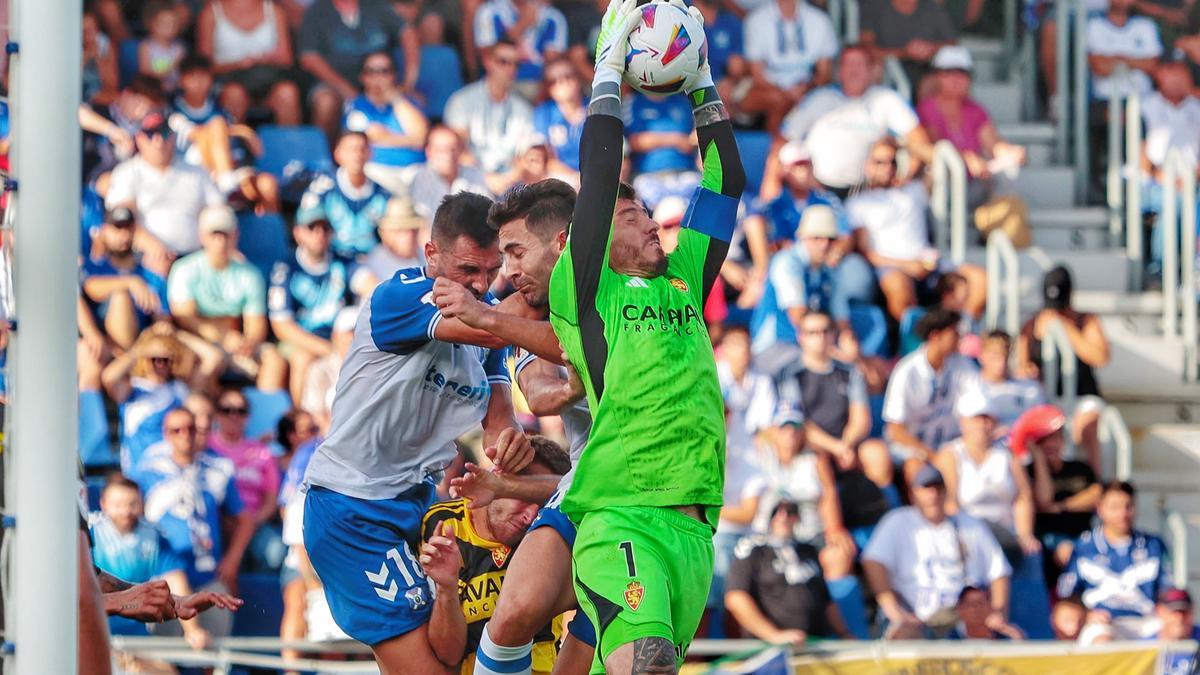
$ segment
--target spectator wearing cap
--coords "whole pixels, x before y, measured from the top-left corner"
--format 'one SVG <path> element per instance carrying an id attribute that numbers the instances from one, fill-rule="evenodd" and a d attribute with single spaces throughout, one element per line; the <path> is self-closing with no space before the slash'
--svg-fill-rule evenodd
<path id="1" fill-rule="evenodd" d="M 568 59 L 558 56 L 547 61 L 543 75 L 545 100 L 533 110 L 533 129 L 545 137 L 554 151 L 555 161 L 573 172 L 579 172 L 579 144 L 582 136 L 583 126 L 587 116 L 586 103 L 578 72 Z"/>
<path id="2" fill-rule="evenodd" d="M 985 334 L 981 340 L 978 358 L 980 369 L 980 388 L 989 401 L 996 418 L 998 437 L 1007 440 L 1020 415 L 1046 401 L 1039 381 L 1014 377 L 1009 368 L 1012 338 L 1002 330 L 992 330 Z"/>
<path id="3" fill-rule="evenodd" d="M 688 197 L 699 182 L 691 107 L 686 98 L 677 96 L 653 98 L 637 92 L 627 101 L 625 126 L 634 176 L 633 187 L 651 210 L 665 197 L 671 195 Z"/>
<path id="4" fill-rule="evenodd" d="M 1142 99 L 1142 120 L 1145 126 L 1145 135 L 1142 145 L 1140 161 L 1143 173 L 1143 205 L 1146 210 L 1161 214 L 1163 203 L 1163 170 L 1169 150 L 1177 150 L 1187 166 L 1200 172 L 1200 98 L 1196 98 L 1192 72 L 1185 62 L 1165 61 L 1157 65 L 1153 74 L 1157 86 L 1155 91 Z M 1160 217 L 1155 223 L 1151 236 L 1149 272 L 1160 275 L 1163 246 L 1163 230 Z"/>
<path id="5" fill-rule="evenodd" d="M 392 54 L 398 47 L 404 54 L 403 89 L 410 91 L 415 86 L 420 65 L 419 41 L 415 31 L 383 0 L 316 0 L 305 12 L 297 37 L 298 65 L 318 81 L 308 95 L 311 106 L 312 122 L 333 137 L 342 115 L 344 103 L 354 99 L 359 93 L 355 84 L 365 56 L 380 51 Z"/>
<path id="6" fill-rule="evenodd" d="M 864 169 L 873 144 L 885 134 L 895 137 L 908 152 L 913 173 L 922 164 L 932 161 L 932 146 L 912 107 L 894 90 L 874 84 L 877 63 L 871 49 L 865 45 L 847 45 L 842 51 L 837 70 L 837 87 L 827 87 L 813 91 L 785 117 L 782 133 L 789 140 L 804 140 L 812 156 L 814 175 L 817 181 L 843 199 L 864 180 Z"/>
<path id="7" fill-rule="evenodd" d="M 910 481 L 919 466 L 932 459 L 938 448 L 960 436 L 960 431 L 953 414 L 955 403 L 963 392 L 978 386 L 978 369 L 970 359 L 958 353 L 960 315 L 955 312 L 934 308 L 917 322 L 917 334 L 924 344 L 898 362 L 888 382 L 882 413 L 893 458 L 905 462 L 905 475 Z"/>
<path id="8" fill-rule="evenodd" d="M 836 211 L 830 206 L 815 204 L 805 208 L 796 231 L 797 244 L 773 255 L 768 273 L 767 290 L 758 312 L 765 317 L 756 334 L 756 352 L 761 353 L 770 346 L 771 339 L 786 344 L 794 343 L 800 332 L 800 323 L 807 312 L 818 311 L 833 317 L 837 339 L 837 357 L 851 364 L 859 359 L 859 346 L 850 322 L 850 302 L 871 303 L 875 290 L 872 273 L 865 260 L 856 254 L 844 255 L 839 247 L 839 231 Z M 775 310 L 773 317 L 765 318 L 773 306 Z"/>
<path id="9" fill-rule="evenodd" d="M 841 504 L 847 527 L 858 536 L 866 535 L 887 509 L 900 503 L 900 497 L 893 484 L 892 459 L 885 443 L 878 439 L 869 439 L 871 415 L 866 384 L 862 372 L 851 363 L 836 359 L 834 343 L 836 327 L 830 315 L 820 310 L 806 312 L 797 324 L 801 351 L 799 362 L 786 367 L 776 378 L 779 406 L 805 412 L 805 427 L 808 444 L 831 457 L 842 495 Z M 870 484 L 863 484 L 864 475 Z"/>
<path id="10" fill-rule="evenodd" d="M 429 225 L 427 220 L 417 214 L 411 201 L 406 198 L 393 197 L 388 203 L 386 210 L 378 225 L 378 236 L 380 241 L 364 259 L 362 265 L 370 275 L 370 283 L 372 287 L 392 277 L 399 269 L 424 266 L 424 257 L 421 245 L 429 236 Z"/>
<path id="11" fill-rule="evenodd" d="M 97 321 L 103 325 L 105 334 L 118 348 L 125 349 L 131 347 L 140 332 L 156 319 L 167 315 L 166 281 L 159 275 L 146 268 L 133 247 L 137 227 L 136 216 L 128 207 L 120 206 L 109 211 L 95 241 L 92 254 L 84 261 L 81 272 L 83 294 Z"/>
<path id="12" fill-rule="evenodd" d="M 1169 642 L 1184 640 L 1200 641 L 1200 628 L 1194 624 L 1193 603 L 1190 594 L 1186 589 L 1168 588 L 1159 594 L 1156 606 L 1156 614 L 1159 621 L 1159 628 L 1155 637 L 1160 641 Z M 1182 669 L 1170 669 L 1165 672 L 1190 672 Z M 1189 654 L 1190 661 L 1195 662 L 1196 654 Z"/>
<path id="13" fill-rule="evenodd" d="M 342 365 L 353 341 L 355 327 L 361 307 L 356 305 L 344 308 L 337 314 L 330 339 L 331 347 L 330 353 L 314 361 L 308 369 L 303 390 L 303 395 L 298 404 L 300 408 L 312 414 L 323 433 L 328 430 L 331 419 L 331 411 L 336 386 Z"/>
<path id="14" fill-rule="evenodd" d="M 342 129 L 365 134 L 370 142 L 371 160 L 365 165 L 365 172 L 370 179 L 394 194 L 405 192 L 416 165 L 424 161 L 424 148 L 429 126 L 424 114 L 399 88 L 396 81 L 396 70 L 391 54 L 381 51 L 365 56 L 359 78 L 363 88 L 362 93 L 347 103 L 342 122 Z"/>
<path id="15" fill-rule="evenodd" d="M 138 155 L 119 164 L 113 171 L 105 200 L 109 208 L 133 204 L 141 217 L 141 226 L 134 247 L 144 252 L 146 265 L 159 274 L 165 274 L 175 257 L 196 251 L 201 246 L 198 219 L 203 208 L 224 205 L 225 199 L 204 170 L 188 164 L 176 156 L 173 134 L 164 117 L 155 111 L 145 117 L 135 138 Z"/>
<path id="16" fill-rule="evenodd" d="M 1059 264 L 1047 272 L 1043 279 L 1043 308 L 1023 325 L 1017 345 L 1016 372 L 1019 376 L 1042 379 L 1042 344 L 1052 323 L 1056 323 L 1063 329 L 1075 358 L 1076 385 L 1074 410 L 1063 411 L 1071 417 L 1074 444 L 1086 450 L 1088 463 L 1099 473 L 1100 467 L 1100 447 L 1098 433 L 1098 421 L 1104 405 L 1095 370 L 1108 364 L 1110 357 L 1110 346 L 1098 316 L 1076 311 L 1072 306 L 1073 280 L 1068 268 Z M 1065 394 L 1061 368 L 1053 395 L 1060 398 Z M 1072 358 L 1064 353 L 1059 359 Z"/>
<path id="17" fill-rule="evenodd" d="M 181 259 L 172 267 L 168 282 L 168 295 L 172 315 L 180 327 L 221 348 L 231 359 L 232 366 L 254 379 L 264 392 L 282 389 L 286 364 L 275 348 L 267 342 L 268 330 L 265 283 L 261 273 L 237 252 L 238 229 L 235 215 L 228 206 L 213 206 L 200 213 L 200 230 L 203 249 Z"/>
<path id="18" fill-rule="evenodd" d="M 369 271 L 352 259 L 337 255 L 330 249 L 334 230 L 319 207 L 301 212 L 292 231 L 297 247 L 291 259 L 276 263 L 271 273 L 268 305 L 271 328 L 280 343 L 280 351 L 289 364 L 289 389 L 293 401 L 301 401 L 307 369 L 314 361 L 332 352 L 330 339 L 336 317 L 343 308 L 354 303 L 355 297 L 366 296 L 372 289 Z"/>
<path id="19" fill-rule="evenodd" d="M 487 173 L 503 173 L 510 169 L 521 143 L 533 128 L 533 110 L 529 103 L 513 90 L 519 54 L 517 46 L 507 38 L 503 38 L 490 47 L 483 59 L 485 74 L 482 79 L 464 87 L 450 97 L 446 104 L 444 123 L 459 135 L 479 167 Z"/>
<path id="20" fill-rule="evenodd" d="M 794 534 L 801 518 L 800 505 L 785 499 L 778 502 L 770 514 L 768 533 L 742 540 L 730 568 L 724 599 L 725 606 L 732 616 L 750 636 L 775 644 L 802 645 L 811 637 L 854 639 L 827 587 L 818 558 L 818 552 L 813 546 L 796 540 Z"/>
<path id="21" fill-rule="evenodd" d="M 341 134 L 334 147 L 334 160 L 338 168 L 333 177 L 320 176 L 310 184 L 301 199 L 296 218 L 311 222 L 314 217 L 306 214 L 320 212 L 333 228 L 332 250 L 340 256 L 355 257 L 368 254 L 377 243 L 376 227 L 386 208 L 390 193 L 369 178 L 365 169 L 371 158 L 371 150 L 367 136 L 361 132 L 349 131 Z"/>
<path id="22" fill-rule="evenodd" d="M 461 192 L 471 192 L 488 196 L 492 195 L 487 183 L 487 178 L 483 171 L 477 167 L 464 164 L 464 146 L 462 138 L 451 128 L 439 125 L 432 128 L 429 133 L 426 148 L 426 164 L 414 174 L 410 192 L 415 212 L 424 219 L 431 219 L 445 196 Z"/>
<path id="23" fill-rule="evenodd" d="M 1100 637 L 1115 639 L 1135 639 L 1153 636 L 1157 628 L 1155 620 L 1155 600 L 1162 591 L 1170 587 L 1166 546 L 1160 538 L 1135 528 L 1136 514 L 1135 488 L 1127 482 L 1112 482 L 1104 485 L 1097 509 L 1100 524 L 1079 537 L 1069 561 L 1058 581 L 1058 596 L 1064 597 L 1078 594 L 1089 611 L 1088 620 L 1078 640 L 1088 645 Z"/>
<path id="24" fill-rule="evenodd" d="M 1011 569 L 992 533 L 984 523 L 964 513 L 948 514 L 945 509 L 946 487 L 941 473 L 931 465 L 924 465 L 912 479 L 913 505 L 892 510 L 881 520 L 863 553 L 862 566 L 885 625 L 884 639 L 914 639 L 944 637 L 958 621 L 955 606 L 964 587 L 971 586 L 988 587 L 991 595 L 991 609 L 986 622 L 994 630 L 1007 629 Z"/>
<path id="25" fill-rule="evenodd" d="M 912 83 L 917 84 L 928 71 L 928 65 L 940 48 L 957 41 L 957 29 L 949 12 L 943 3 L 932 0 L 870 0 L 863 6 L 862 40 L 873 48 L 878 59 L 894 57 L 899 59 Z"/>
<path id="26" fill-rule="evenodd" d="M 480 5 L 474 16 L 473 25 L 469 26 L 475 44 L 486 62 L 491 50 L 504 41 L 510 41 L 516 51 L 515 75 L 516 83 L 523 96 L 530 99 L 537 94 L 537 83 L 541 80 L 544 65 L 554 58 L 565 53 L 568 45 L 567 22 L 564 14 L 551 4 L 537 0 L 488 0 Z"/>
<path id="27" fill-rule="evenodd" d="M 804 0 L 770 0 L 748 14 L 743 24 L 745 57 L 749 65 L 752 85 L 744 96 L 736 102 L 742 113 L 765 115 L 766 129 L 777 133 L 784 115 L 812 89 L 830 83 L 833 59 L 837 56 L 839 45 L 837 33 L 828 15 Z"/>
<path id="28" fill-rule="evenodd" d="M 1158 28 L 1154 21 L 1134 13 L 1135 0 L 1109 0 L 1106 14 L 1088 19 L 1085 34 L 1088 64 L 1092 77 L 1090 89 L 1093 99 L 1106 101 L 1114 96 L 1124 97 L 1135 92 L 1146 97 L 1153 89 L 1151 77 L 1163 50 Z M 1117 74 L 1118 65 L 1126 66 L 1127 75 Z"/>
<path id="29" fill-rule="evenodd" d="M 1056 578 L 1058 572 L 1069 560 L 1076 539 L 1090 528 L 1093 515 L 1100 498 L 1101 486 L 1093 469 L 1087 462 L 1063 458 L 1066 416 L 1057 406 L 1044 404 L 1028 409 L 1017 421 L 1010 436 L 1010 446 L 1017 457 L 1028 462 L 1027 471 L 1031 479 L 1038 511 L 1035 522 L 1036 532 L 1046 550 L 1052 552 L 1047 578 Z"/>
<path id="30" fill-rule="evenodd" d="M 1015 168 L 1025 162 L 1025 148 L 1004 142 L 985 108 L 970 97 L 973 61 L 967 48 L 959 45 L 949 45 L 939 48 L 931 63 L 934 73 L 929 94 L 917 105 L 917 114 L 931 141 L 949 140 L 960 153 L 973 181 L 971 188 L 974 193 L 970 201 L 974 206 L 982 203 L 990 192 L 991 166 Z"/>
<path id="31" fill-rule="evenodd" d="M 159 323 L 144 332 L 133 345 L 107 365 L 102 372 L 101 381 L 110 399 L 119 406 L 121 425 L 120 457 L 122 469 L 128 476 L 136 468 L 142 455 L 153 445 L 163 440 L 162 434 L 163 418 L 170 410 L 183 406 L 192 388 L 201 391 L 212 388 L 224 365 L 225 357 L 220 350 L 191 335 L 185 343 L 169 323 Z"/>
<path id="32" fill-rule="evenodd" d="M 940 258 L 939 251 L 931 246 L 926 215 L 929 204 L 929 196 L 924 182 L 900 176 L 897 167 L 898 144 L 890 137 L 882 137 L 871 146 L 865 167 L 867 189 L 846 200 L 846 210 L 855 229 L 856 248 L 876 270 L 889 312 L 896 321 L 901 321 L 906 310 L 915 306 L 935 288 L 940 272 L 950 271 L 951 265 Z M 966 278 L 968 283 L 967 313 L 975 318 L 982 314 L 986 297 L 986 272 L 976 265 L 963 264 L 953 269 Z"/>
<path id="33" fill-rule="evenodd" d="M 1025 637 L 1020 630 L 1010 624 L 1001 625 L 998 630 L 989 625 L 988 618 L 991 613 L 991 600 L 988 588 L 980 586 L 966 586 L 960 593 L 955 608 L 958 621 L 947 637 L 951 640 L 1023 640 Z"/>

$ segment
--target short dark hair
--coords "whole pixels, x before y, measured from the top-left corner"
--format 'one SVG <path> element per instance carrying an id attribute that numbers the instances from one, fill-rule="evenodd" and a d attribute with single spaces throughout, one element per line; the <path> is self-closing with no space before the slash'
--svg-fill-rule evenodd
<path id="1" fill-rule="evenodd" d="M 876 59 L 873 49 L 865 43 L 859 42 L 854 42 L 844 46 L 839 56 L 839 60 L 844 59 L 849 53 L 857 51 L 863 53 L 867 58 L 869 62 L 874 63 Z"/>
<path id="2" fill-rule="evenodd" d="M 935 288 L 936 295 L 940 300 L 961 286 L 967 284 L 967 280 L 965 276 L 955 271 L 950 271 L 942 275 L 937 281 Z"/>
<path id="3" fill-rule="evenodd" d="M 493 49 L 500 46 L 507 46 L 519 50 L 519 44 L 510 37 L 506 35 L 501 36 L 493 42 L 489 49 Z"/>
<path id="4" fill-rule="evenodd" d="M 119 471 L 113 471 L 107 475 L 102 492 L 106 492 L 111 488 L 127 488 L 140 492 L 140 488 L 138 484 L 123 474 Z"/>
<path id="5" fill-rule="evenodd" d="M 165 102 L 165 97 L 160 80 L 150 75 L 140 74 L 133 77 L 123 89 L 123 91 L 130 93 L 144 96 L 151 100 L 154 105 L 159 106 Z"/>
<path id="6" fill-rule="evenodd" d="M 625 199 L 637 201 L 641 198 L 631 184 L 620 181 L 618 188 L 618 199 Z"/>
<path id="7" fill-rule="evenodd" d="M 994 329 L 985 333 L 983 337 L 983 342 L 996 341 L 1003 341 L 1006 347 L 1011 347 L 1012 338 L 1006 331 L 999 329 Z"/>
<path id="8" fill-rule="evenodd" d="M 396 64 L 392 54 L 385 50 L 376 50 L 369 53 L 364 56 L 360 65 L 360 72 L 365 69 L 366 65 L 370 58 L 377 56 L 382 56 L 387 58 L 389 65 L 394 69 L 396 68 Z"/>
<path id="9" fill-rule="evenodd" d="M 1125 481 L 1114 480 L 1106 483 L 1102 486 L 1101 499 L 1109 494 L 1115 492 L 1123 493 L 1133 499 L 1136 497 L 1136 490 L 1132 483 Z"/>
<path id="10" fill-rule="evenodd" d="M 149 24 L 157 15 L 167 12 L 174 12 L 176 8 L 176 3 L 169 0 L 148 0 L 143 8 L 142 15 L 143 24 Z"/>
<path id="11" fill-rule="evenodd" d="M 980 592 L 986 594 L 990 594 L 990 590 L 986 587 L 973 585 L 968 585 L 963 587 L 958 596 L 957 602 L 961 603 L 970 592 Z"/>
<path id="12" fill-rule="evenodd" d="M 196 53 L 185 56 L 180 62 L 179 67 L 180 75 L 199 70 L 210 72 L 212 67 L 212 63 L 210 59 L 201 54 Z"/>
<path id="13" fill-rule="evenodd" d="M 276 426 L 276 441 L 289 452 L 296 449 L 287 446 L 289 435 L 297 429 L 299 419 L 303 416 L 311 414 L 305 410 L 294 407 L 281 416 Z"/>
<path id="14" fill-rule="evenodd" d="M 491 227 L 497 229 L 517 219 L 524 218 L 527 228 L 543 241 L 548 241 L 567 228 L 573 213 L 577 192 L 563 181 L 550 178 L 531 184 L 518 184 L 510 189 L 490 206 L 487 219 Z"/>
<path id="15" fill-rule="evenodd" d="M 496 242 L 498 232 L 488 224 L 488 214 L 493 200 L 479 194 L 462 191 L 443 198 L 434 215 L 431 230 L 432 239 L 440 246 L 448 246 L 460 237 L 465 236 L 481 247 L 490 246 Z"/>
<path id="16" fill-rule="evenodd" d="M 917 321 L 915 328 L 916 335 L 922 341 L 926 341 L 932 333 L 940 331 L 957 326 L 961 319 L 961 313 L 936 307 L 931 309 Z"/>
<path id="17" fill-rule="evenodd" d="M 534 457 L 532 461 L 542 464 L 553 473 L 561 476 L 566 474 L 571 469 L 571 461 L 567 452 L 556 442 L 544 436 L 534 435 L 529 439 L 534 451 Z"/>
<path id="18" fill-rule="evenodd" d="M 365 143 L 369 143 L 369 140 L 365 133 L 360 131 L 355 131 L 346 130 L 338 134 L 333 146 L 335 149 L 344 139 L 351 137 L 361 137 Z"/>

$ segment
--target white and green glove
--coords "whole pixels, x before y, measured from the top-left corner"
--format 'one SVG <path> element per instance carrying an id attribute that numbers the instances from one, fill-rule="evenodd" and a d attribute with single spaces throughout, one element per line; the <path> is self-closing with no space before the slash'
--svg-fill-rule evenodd
<path id="1" fill-rule="evenodd" d="M 602 96 L 609 95 L 618 95 L 626 65 L 628 37 L 639 22 L 641 17 L 637 0 L 610 0 L 607 10 L 603 16 L 596 46 L 595 73 L 593 81 L 593 92 Z M 614 84 L 617 91 L 612 92 Z"/>

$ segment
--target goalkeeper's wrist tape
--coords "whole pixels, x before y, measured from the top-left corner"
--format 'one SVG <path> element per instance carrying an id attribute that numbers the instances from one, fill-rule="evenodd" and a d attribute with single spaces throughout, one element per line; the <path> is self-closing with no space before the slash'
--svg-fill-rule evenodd
<path id="1" fill-rule="evenodd" d="M 703 86 L 687 93 L 688 98 L 694 111 L 703 107 L 716 104 L 721 103 L 721 99 L 715 86 L 714 85 Z"/>
<path id="2" fill-rule="evenodd" d="M 620 76 L 613 71 L 603 68 L 597 68 L 597 77 L 593 82 L 592 93 L 588 109 L 594 112 L 603 112 L 611 114 L 609 109 L 616 109 L 619 116 L 621 101 L 620 91 L 621 92 Z M 607 71 L 617 76 L 615 81 L 608 78 L 599 78 L 601 71 Z"/>

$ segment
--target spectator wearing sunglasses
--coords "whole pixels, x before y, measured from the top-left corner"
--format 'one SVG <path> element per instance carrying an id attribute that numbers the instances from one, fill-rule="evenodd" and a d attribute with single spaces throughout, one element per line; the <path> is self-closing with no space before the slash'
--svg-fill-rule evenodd
<path id="1" fill-rule="evenodd" d="M 487 56 L 488 50 L 504 39 L 511 40 L 518 48 L 520 55 L 516 65 L 516 80 L 526 96 L 536 95 L 536 87 L 543 74 L 543 64 L 567 51 L 567 22 L 562 12 L 544 0 L 489 0 L 482 4 L 474 17 L 473 33 L 476 46 Z"/>
<path id="2" fill-rule="evenodd" d="M 141 331 L 150 325 L 154 319 L 165 315 L 167 310 L 166 283 L 164 278 L 146 268 L 133 248 L 137 222 L 132 210 L 124 206 L 111 210 L 105 217 L 91 255 L 84 261 L 81 272 L 83 294 L 95 319 L 103 326 L 105 336 L 120 349 L 129 349 Z"/>
<path id="3" fill-rule="evenodd" d="M 344 130 L 364 133 L 368 139 L 372 157 L 365 167 L 367 177 L 393 194 L 403 194 L 412 175 L 414 166 L 424 161 L 424 147 L 429 126 L 422 111 L 402 93 L 396 81 L 396 69 L 391 56 L 386 52 L 375 52 L 365 57 L 359 79 L 363 88 L 362 93 L 348 103 L 342 124 Z"/>
<path id="4" fill-rule="evenodd" d="M 222 457 L 229 459 L 235 467 L 234 484 L 246 512 L 252 516 L 255 530 L 247 551 L 246 566 L 253 571 L 278 571 L 286 553 L 278 526 L 273 523 L 278 513 L 278 495 L 281 477 L 278 465 L 268 446 L 260 440 L 245 437 L 245 432 L 250 411 L 248 400 L 240 390 L 228 389 L 220 394 L 216 402 L 216 429 L 208 436 L 208 447 Z"/>
<path id="5" fill-rule="evenodd" d="M 547 140 L 554 153 L 555 163 L 568 170 L 577 173 L 579 169 L 579 145 L 585 120 L 587 115 L 585 99 L 577 71 L 566 57 L 556 57 L 546 63 L 544 74 L 545 100 L 533 112 L 534 129 Z"/>
<path id="6" fill-rule="evenodd" d="M 459 90 L 448 100 L 445 111 L 445 123 L 461 137 L 480 168 L 489 173 L 504 173 L 510 169 L 520 146 L 532 130 L 534 113 L 528 102 L 512 91 L 516 76 L 519 53 L 517 46 L 509 39 L 501 39 L 489 49 L 483 61 L 485 74 L 482 79 Z"/>

